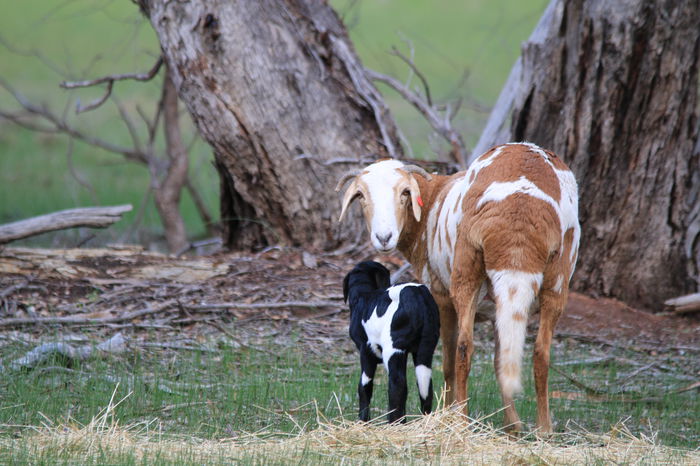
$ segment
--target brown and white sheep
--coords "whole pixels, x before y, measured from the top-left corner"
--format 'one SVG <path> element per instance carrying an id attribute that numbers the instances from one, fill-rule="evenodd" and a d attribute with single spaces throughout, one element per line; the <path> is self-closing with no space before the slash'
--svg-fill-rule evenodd
<path id="1" fill-rule="evenodd" d="M 557 156 L 531 143 L 512 143 L 495 147 L 481 156 L 466 170 L 450 176 L 430 175 L 418 167 L 395 160 L 381 160 L 342 178 L 336 190 L 352 179 L 343 199 L 340 221 L 354 199 L 360 200 L 372 243 L 376 249 L 387 252 L 397 248 L 409 260 L 421 281 L 429 285 L 440 308 L 443 366 L 448 402 L 466 403 L 468 378 L 473 350 L 473 325 L 478 302 L 489 292 L 496 304 L 496 347 L 494 362 L 504 407 L 504 423 L 507 428 L 521 430 L 521 423 L 512 399 L 521 388 L 521 366 L 529 308 L 539 299 L 540 323 L 534 350 L 534 374 L 537 397 L 537 427 L 542 432 L 552 432 L 548 401 L 548 373 L 553 330 L 566 305 L 570 279 L 576 263 L 580 234 L 577 185 L 573 174 Z"/>

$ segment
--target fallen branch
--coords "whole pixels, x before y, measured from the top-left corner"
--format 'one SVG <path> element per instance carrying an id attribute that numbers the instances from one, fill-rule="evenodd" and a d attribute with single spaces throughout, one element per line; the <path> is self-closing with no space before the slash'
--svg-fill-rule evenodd
<path id="1" fill-rule="evenodd" d="M 313 308 L 336 307 L 342 307 L 345 305 L 341 302 L 327 301 L 314 302 L 296 301 L 282 301 L 280 302 L 237 303 L 232 302 L 196 305 L 184 305 L 183 307 L 188 310 L 199 311 L 226 309 L 268 309 L 291 308 Z"/>
<path id="2" fill-rule="evenodd" d="M 679 314 L 689 313 L 696 312 L 700 311 L 700 293 L 696 293 L 692 294 L 686 295 L 667 300 L 664 302 L 665 306 L 672 308 L 674 313 Z"/>
<path id="3" fill-rule="evenodd" d="M 63 342 L 46 343 L 39 346 L 29 352 L 24 356 L 10 363 L 8 367 L 13 370 L 32 369 L 38 365 L 56 356 L 60 356 L 66 361 L 66 365 L 70 365 L 76 361 L 81 361 L 87 359 L 93 354 L 95 350 L 106 353 L 122 353 L 126 348 L 126 340 L 120 332 L 109 339 L 96 346 L 90 344 L 81 346 L 77 348 Z"/>
<path id="4" fill-rule="evenodd" d="M 47 232 L 78 227 L 104 228 L 120 220 L 123 213 L 132 210 L 132 205 L 126 205 L 103 207 L 90 207 L 64 210 L 7 224 L 0 226 L 0 244 L 2 244 Z"/>
<path id="5" fill-rule="evenodd" d="M 0 328 L 42 324 L 49 325 L 93 325 L 97 324 L 101 325 L 124 322 L 136 319 L 150 314 L 154 314 L 162 311 L 167 307 L 173 305 L 172 300 L 153 308 L 150 307 L 123 315 L 104 318 L 93 318 L 77 316 L 48 317 L 22 318 L 12 318 L 0 320 Z"/>

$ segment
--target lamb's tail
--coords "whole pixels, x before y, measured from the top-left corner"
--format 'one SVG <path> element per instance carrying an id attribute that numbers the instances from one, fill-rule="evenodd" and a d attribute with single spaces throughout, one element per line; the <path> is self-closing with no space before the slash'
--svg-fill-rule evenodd
<path id="1" fill-rule="evenodd" d="M 521 370 L 527 323 L 528 312 L 541 287 L 543 275 L 539 273 L 534 274 L 511 270 L 488 271 L 496 303 L 496 328 L 499 345 L 498 357 L 499 361 L 499 370 L 497 375 L 503 396 L 512 397 L 522 390 L 521 377 Z"/>

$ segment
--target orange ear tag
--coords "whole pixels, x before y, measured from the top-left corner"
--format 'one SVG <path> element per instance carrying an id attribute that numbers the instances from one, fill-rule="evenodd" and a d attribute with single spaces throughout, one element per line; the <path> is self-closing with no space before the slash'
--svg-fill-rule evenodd
<path id="1" fill-rule="evenodd" d="M 422 207 L 424 206 L 421 196 L 417 196 L 417 198 L 416 199 L 419 206 Z"/>

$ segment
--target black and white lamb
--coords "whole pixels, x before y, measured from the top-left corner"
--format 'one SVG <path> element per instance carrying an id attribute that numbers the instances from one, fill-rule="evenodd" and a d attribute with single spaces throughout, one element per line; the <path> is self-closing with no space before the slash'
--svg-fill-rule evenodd
<path id="1" fill-rule="evenodd" d="M 369 406 L 373 390 L 373 379 L 378 362 L 383 362 L 388 374 L 388 421 L 392 423 L 398 421 L 405 422 L 405 408 L 407 396 L 406 370 L 408 353 L 413 356 L 420 399 L 420 409 L 423 414 L 431 413 L 433 400 L 432 373 L 432 358 L 440 335 L 439 310 L 428 288 L 422 284 L 408 283 L 390 286 L 390 272 L 382 265 L 373 261 L 366 261 L 358 264 L 346 275 L 343 285 L 344 298 L 349 304 L 351 314 L 350 325 L 350 335 L 360 353 L 362 375 L 358 385 L 359 407 L 359 418 L 364 421 L 369 420 Z"/>

